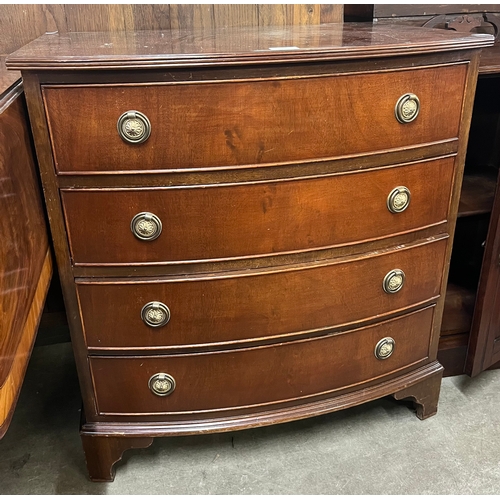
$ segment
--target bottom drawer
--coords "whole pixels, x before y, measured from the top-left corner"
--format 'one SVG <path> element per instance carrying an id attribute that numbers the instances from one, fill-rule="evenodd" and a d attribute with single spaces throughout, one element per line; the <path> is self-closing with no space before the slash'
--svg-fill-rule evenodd
<path id="1" fill-rule="evenodd" d="M 343 333 L 280 344 L 228 351 L 162 356 L 112 357 L 89 357 L 99 414 L 171 414 L 219 411 L 253 406 L 257 412 L 267 405 L 304 399 L 312 396 L 325 395 L 345 387 L 374 380 L 426 360 L 428 355 L 434 310 L 434 306 L 368 327 Z M 376 345 L 387 336 L 395 341 L 393 353 L 385 359 L 378 359 L 375 355 Z M 159 390 L 167 390 L 171 380 L 163 375 L 155 386 L 152 378 L 157 374 L 168 374 L 175 382 L 175 389 L 166 396 L 155 395 L 149 385 Z M 387 354 L 388 349 L 382 349 L 382 354 Z"/>

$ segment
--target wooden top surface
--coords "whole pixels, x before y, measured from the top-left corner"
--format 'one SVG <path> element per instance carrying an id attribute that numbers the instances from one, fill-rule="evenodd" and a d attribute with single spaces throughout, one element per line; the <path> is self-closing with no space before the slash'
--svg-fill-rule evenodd
<path id="1" fill-rule="evenodd" d="M 154 67 L 204 66 L 238 64 L 253 64 L 304 61 L 358 59 L 373 57 L 406 55 L 485 47 L 492 45 L 494 36 L 483 34 L 462 34 L 443 30 L 392 26 L 382 26 L 365 23 L 332 24 L 280 27 L 225 28 L 217 30 L 183 31 L 171 30 L 112 32 L 88 32 L 61 34 L 45 34 L 9 56 L 7 62 L 8 69 L 90 69 Z"/>
<path id="2" fill-rule="evenodd" d="M 500 73 L 500 44 L 497 44 L 492 47 L 487 47 L 489 48 L 483 50 L 481 54 L 481 60 L 479 70 L 479 74 L 493 74 Z"/>

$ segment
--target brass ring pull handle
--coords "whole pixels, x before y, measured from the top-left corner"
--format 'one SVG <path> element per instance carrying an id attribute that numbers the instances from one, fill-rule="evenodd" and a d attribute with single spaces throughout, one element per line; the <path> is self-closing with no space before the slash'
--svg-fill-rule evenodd
<path id="1" fill-rule="evenodd" d="M 162 231 L 162 224 L 160 219 L 155 214 L 148 212 L 142 212 L 135 215 L 131 222 L 131 231 L 137 238 L 146 241 L 152 241 L 159 237 Z"/>
<path id="2" fill-rule="evenodd" d="M 408 123 L 414 121 L 417 117 L 419 113 L 420 109 L 420 103 L 419 99 L 415 94 L 411 93 L 406 93 L 398 99 L 395 108 L 395 115 L 398 121 L 403 124 Z"/>
<path id="3" fill-rule="evenodd" d="M 394 269 L 389 272 L 384 278 L 383 283 L 383 290 L 389 294 L 393 294 L 399 292 L 402 288 L 404 284 L 405 280 L 405 275 L 403 271 L 399 269 Z"/>
<path id="4" fill-rule="evenodd" d="M 121 115 L 117 122 L 117 129 L 120 136 L 125 142 L 133 144 L 139 144 L 144 142 L 149 138 L 151 131 L 151 125 L 149 119 L 144 114 L 134 110 L 130 110 Z"/>
<path id="5" fill-rule="evenodd" d="M 387 207 L 390 212 L 395 213 L 400 213 L 406 210 L 410 203 L 411 198 L 411 194 L 408 188 L 404 186 L 398 186 L 391 191 L 388 196 L 387 201 Z"/>
<path id="6" fill-rule="evenodd" d="M 393 338 L 389 337 L 385 337 L 378 342 L 375 347 L 374 354 L 376 358 L 382 360 L 386 359 L 392 355 L 394 351 L 395 346 L 395 342 Z"/>
<path id="7" fill-rule="evenodd" d="M 175 379 L 171 375 L 164 373 L 158 373 L 149 378 L 148 386 L 152 393 L 158 396 L 166 396 L 170 394 L 175 390 L 176 384 Z"/>
<path id="8" fill-rule="evenodd" d="M 146 325 L 152 327 L 156 328 L 161 327 L 165 325 L 169 322 L 171 314 L 169 308 L 164 304 L 160 302 L 153 301 L 148 303 L 144 305 L 141 311 L 141 318 Z"/>

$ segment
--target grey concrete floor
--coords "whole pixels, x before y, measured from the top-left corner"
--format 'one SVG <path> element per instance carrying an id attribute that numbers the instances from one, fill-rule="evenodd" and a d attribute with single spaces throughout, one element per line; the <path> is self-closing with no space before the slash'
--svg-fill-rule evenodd
<path id="1" fill-rule="evenodd" d="M 0 494 L 500 494 L 500 370 L 485 372 L 474 380 L 464 376 L 448 378 L 443 381 L 438 415 L 420 422 L 407 404 L 387 398 L 336 413 L 288 424 L 223 434 L 157 439 L 148 450 L 129 450 L 118 465 L 115 483 L 91 483 L 87 477 L 78 431 L 81 405 L 70 343 L 35 348 L 15 415 L 9 431 L 0 443 Z"/>

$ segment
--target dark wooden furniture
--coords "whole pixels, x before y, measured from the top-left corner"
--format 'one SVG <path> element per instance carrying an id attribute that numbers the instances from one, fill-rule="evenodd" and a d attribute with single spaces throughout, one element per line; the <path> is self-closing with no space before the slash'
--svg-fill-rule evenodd
<path id="1" fill-rule="evenodd" d="M 498 241 L 500 204 L 497 182 L 500 165 L 500 100 L 498 96 L 500 84 L 500 4 L 428 5 L 375 5 L 368 6 L 345 6 L 347 17 L 372 21 L 379 25 L 422 26 L 446 29 L 462 33 L 477 32 L 495 34 L 495 45 L 482 51 L 470 135 L 453 252 L 439 347 L 438 358 L 445 368 L 444 376 L 465 373 L 473 376 L 490 367 L 498 367 L 500 359 L 500 250 Z"/>
<path id="2" fill-rule="evenodd" d="M 23 90 L 19 73 L 4 71 L 3 60 L 0 70 L 0 313 L 0 439 L 5 434 L 12 417 L 36 334 L 52 272 L 52 264 L 44 213 L 34 159 Z"/>
<path id="3" fill-rule="evenodd" d="M 457 247 L 456 254 L 457 264 L 461 265 L 465 255 L 470 263 L 468 272 L 472 277 L 472 283 L 466 283 L 466 289 L 477 290 L 475 305 L 471 327 L 465 369 L 473 377 L 489 367 L 499 367 L 500 357 L 500 100 L 498 96 L 500 85 L 500 52 L 498 52 L 497 73 L 492 73 L 492 61 L 489 62 L 488 71 L 481 76 L 475 101 L 472 133 L 467 155 L 466 179 L 473 179 L 477 185 L 481 185 L 481 193 L 470 189 L 462 191 L 462 199 L 474 196 L 476 211 L 476 227 L 472 233 L 466 223 L 462 231 L 464 235 L 468 233 L 476 237 L 463 241 L 461 247 Z"/>
<path id="4" fill-rule="evenodd" d="M 112 480 L 112 467 L 125 449 L 148 446 L 154 437 L 233 430 L 288 421 L 329 412 L 388 395 L 416 401 L 420 419 L 436 413 L 442 370 L 436 359 L 440 325 L 480 51 L 493 40 L 489 35 L 463 36 L 435 30 L 403 30 L 355 25 L 325 25 L 272 29 L 230 29 L 214 32 L 79 33 L 44 36 L 9 57 L 8 67 L 22 71 L 84 401 L 85 418 L 80 429 L 90 475 L 93 480 Z"/>

